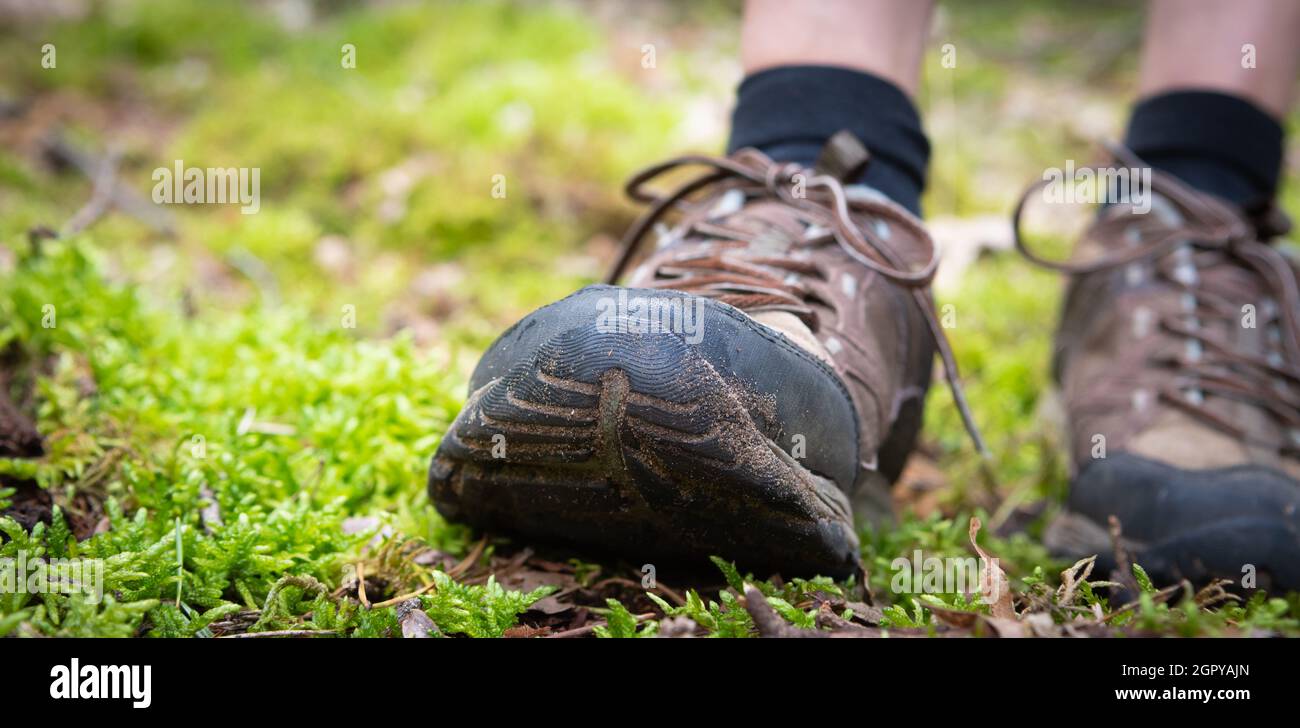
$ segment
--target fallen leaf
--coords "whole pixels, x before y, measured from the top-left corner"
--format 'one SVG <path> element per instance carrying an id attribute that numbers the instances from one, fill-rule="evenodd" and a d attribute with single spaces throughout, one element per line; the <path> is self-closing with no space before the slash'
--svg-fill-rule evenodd
<path id="1" fill-rule="evenodd" d="M 983 621 L 991 627 L 998 637 L 1003 638 L 1019 638 L 1027 636 L 1024 625 L 1017 620 L 1013 618 L 985 617 Z"/>
<path id="2" fill-rule="evenodd" d="M 991 596 L 995 599 L 989 608 L 993 618 L 1016 620 L 1017 616 L 1014 609 L 1009 580 L 995 557 L 991 557 L 977 544 L 977 536 L 981 526 L 979 517 L 971 517 L 969 528 L 969 537 L 972 545 L 982 561 L 980 591 L 986 601 Z"/>
<path id="3" fill-rule="evenodd" d="M 549 615 L 559 614 L 570 610 L 574 608 L 574 604 L 567 604 L 562 602 L 554 596 L 548 596 L 530 604 L 527 610 L 539 613 Z"/>
<path id="4" fill-rule="evenodd" d="M 917 598 L 916 602 L 933 613 L 936 619 L 948 626 L 959 629 L 966 630 L 971 630 L 982 615 L 980 613 L 955 609 L 924 599 Z"/>

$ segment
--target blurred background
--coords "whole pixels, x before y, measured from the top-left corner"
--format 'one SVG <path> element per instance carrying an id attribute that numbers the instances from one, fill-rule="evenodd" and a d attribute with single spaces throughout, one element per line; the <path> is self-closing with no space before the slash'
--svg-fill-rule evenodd
<path id="1" fill-rule="evenodd" d="M 47 439 L 41 459 L 0 459 L 0 473 L 46 485 L 92 529 L 111 501 L 199 523 L 200 505 L 211 501 L 255 520 L 375 517 L 386 527 L 455 549 L 464 535 L 438 520 L 422 494 L 424 469 L 481 349 L 522 314 L 600 276 L 634 210 L 621 197 L 621 181 L 637 168 L 677 152 L 722 150 L 740 69 L 737 53 L 740 2 L 412 2 L 129 0 L 0 0 L 0 342 L 12 394 Z M 933 389 L 925 440 L 896 495 L 901 506 L 925 527 L 895 538 L 961 543 L 963 513 L 983 511 L 995 531 L 1023 541 L 1003 552 L 1012 569 L 1046 561 L 1033 539 L 1063 493 L 1065 473 L 1046 384 L 1059 283 L 1009 252 L 1009 212 L 1023 189 L 1047 167 L 1092 160 L 1097 139 L 1120 137 L 1131 96 L 1143 12 L 1139 2 L 942 2 L 920 99 L 934 151 L 925 211 L 948 258 L 937 296 L 958 306 L 954 342 L 978 419 L 996 455 L 997 486 L 984 483 L 944 387 Z M 153 169 L 186 166 L 260 168 L 260 211 L 244 216 L 236 205 L 152 205 Z M 267 537 L 300 569 L 332 554 L 282 533 Z M 1283 207 L 1300 212 L 1293 154 Z M 53 330 L 39 325 L 43 303 L 56 302 L 61 324 Z M 941 68 L 939 47 L 956 46 L 956 68 Z M 905 545 L 867 545 L 892 558 Z M 86 231 L 54 241 L 76 219 Z M 341 62 L 348 43 L 355 49 L 355 69 Z M 501 174 L 506 196 L 491 195 Z"/>

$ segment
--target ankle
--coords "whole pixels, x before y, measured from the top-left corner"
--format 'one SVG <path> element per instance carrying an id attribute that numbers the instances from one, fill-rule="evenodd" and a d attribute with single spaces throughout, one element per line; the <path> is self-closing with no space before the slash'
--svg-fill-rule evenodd
<path id="1" fill-rule="evenodd" d="M 1134 109 L 1127 132 L 1126 145 L 1143 160 L 1155 168 L 1172 174 L 1191 186 L 1224 199 L 1250 212 L 1267 206 L 1276 195 L 1283 158 L 1283 129 L 1274 118 L 1244 99 L 1216 92 L 1188 90 L 1163 93 L 1143 100 Z"/>
<path id="2" fill-rule="evenodd" d="M 871 186 L 919 216 L 920 196 L 923 191 L 930 149 L 916 107 L 902 90 L 886 80 L 861 71 L 831 66 L 783 66 L 751 74 L 740 85 L 728 153 L 747 147 L 756 147 L 777 161 L 791 161 L 811 167 L 829 137 L 846 128 L 861 140 L 872 156 L 864 173 L 856 181 Z"/>

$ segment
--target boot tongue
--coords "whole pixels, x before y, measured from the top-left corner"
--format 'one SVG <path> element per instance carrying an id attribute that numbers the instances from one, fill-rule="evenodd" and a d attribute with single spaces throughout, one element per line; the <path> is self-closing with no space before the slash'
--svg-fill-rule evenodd
<path id="1" fill-rule="evenodd" d="M 855 182 L 866 168 L 871 158 L 869 151 L 853 133 L 847 130 L 842 130 L 832 135 L 822 149 L 813 169 L 815 174 L 826 175 L 846 184 Z M 779 311 L 749 312 L 753 319 L 783 334 L 794 343 L 828 364 L 835 366 L 830 354 L 803 320 L 789 312 Z M 774 204 L 775 218 L 767 220 L 779 227 L 788 220 Z"/>
<path id="2" fill-rule="evenodd" d="M 824 346 L 816 337 L 808 326 L 798 317 L 788 312 L 782 311 L 759 311 L 746 313 L 754 320 L 781 333 L 797 345 L 830 365 L 834 365 L 832 358 Z"/>
<path id="3" fill-rule="evenodd" d="M 822 149 L 814 167 L 814 172 L 830 176 L 844 183 L 853 183 L 863 173 L 871 159 L 870 153 L 858 138 L 849 130 L 840 130 L 830 137 Z"/>

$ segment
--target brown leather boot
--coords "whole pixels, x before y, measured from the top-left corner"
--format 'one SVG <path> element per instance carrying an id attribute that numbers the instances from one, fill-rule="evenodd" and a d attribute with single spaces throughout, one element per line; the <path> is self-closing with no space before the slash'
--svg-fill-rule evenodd
<path id="1" fill-rule="evenodd" d="M 478 526 L 607 549 L 634 559 L 725 557 L 755 569 L 845 577 L 860 570 L 854 509 L 874 520 L 889 518 L 888 483 L 897 477 L 919 429 L 936 344 L 954 384 L 957 376 L 927 289 L 937 267 L 933 243 L 914 216 L 876 193 L 842 184 L 867 164 L 866 149 L 843 132 L 832 140 L 815 170 L 774 162 L 752 148 L 725 158 L 688 156 L 652 167 L 630 180 L 628 194 L 651 207 L 631 230 L 609 280 L 620 278 L 646 234 L 657 231 L 658 245 L 631 275 L 627 287 L 591 286 L 525 317 L 488 349 L 472 377 L 469 400 L 440 445 L 430 469 L 430 497 L 444 516 Z M 643 188 L 658 176 L 691 165 L 704 171 L 661 198 Z M 679 217 L 671 229 L 660 223 L 671 212 Z"/>
<path id="2" fill-rule="evenodd" d="M 1024 247 L 1016 215 L 1017 247 L 1035 262 L 1071 274 L 1056 344 L 1054 368 L 1068 418 L 1074 471 L 1067 516 L 1049 528 L 1048 544 L 1070 555 L 1097 553 L 1113 566 L 1109 518 L 1117 517 L 1129 556 L 1159 580 L 1227 578 L 1247 587 L 1300 588 L 1300 305 L 1296 265 L 1266 241 L 1276 229 L 1156 171 L 1149 212 L 1129 203 L 1106 206 L 1079 244 L 1072 262 L 1047 262 Z M 1132 170 L 1145 165 L 1117 148 L 1117 163 Z"/>

